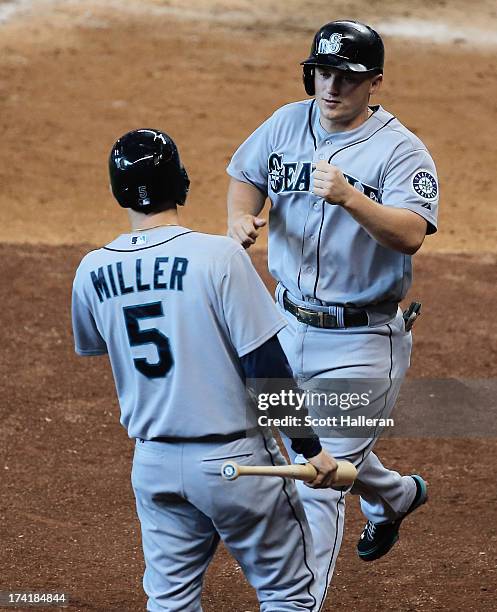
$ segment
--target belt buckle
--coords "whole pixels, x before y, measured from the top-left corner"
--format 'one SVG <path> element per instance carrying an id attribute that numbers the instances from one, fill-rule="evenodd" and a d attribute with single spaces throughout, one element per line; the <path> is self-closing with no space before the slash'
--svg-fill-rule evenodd
<path id="1" fill-rule="evenodd" d="M 312 315 L 315 313 L 311 313 L 309 310 L 299 306 L 296 306 L 296 318 L 302 323 L 308 325 L 312 325 Z"/>
<path id="2" fill-rule="evenodd" d="M 326 314 L 323 312 L 314 312 L 302 307 L 297 306 L 297 317 L 299 321 L 307 325 L 319 328 L 324 328 L 325 326 L 324 315 Z"/>
<path id="3" fill-rule="evenodd" d="M 302 323 L 306 323 L 305 312 L 300 306 L 294 305 L 295 307 L 295 317 Z"/>

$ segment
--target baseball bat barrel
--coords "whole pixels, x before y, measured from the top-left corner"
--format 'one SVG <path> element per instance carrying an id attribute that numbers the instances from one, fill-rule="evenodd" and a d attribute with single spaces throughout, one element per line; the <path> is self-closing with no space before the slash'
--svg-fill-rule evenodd
<path id="1" fill-rule="evenodd" d="M 228 480 L 234 480 L 241 476 L 251 475 L 288 477 L 307 482 L 311 481 L 317 476 L 317 471 L 311 463 L 270 466 L 244 465 L 240 465 L 232 461 L 227 461 L 222 465 L 221 472 L 223 477 Z M 337 461 L 338 466 L 336 475 L 336 479 L 333 485 L 336 487 L 352 485 L 357 475 L 357 471 L 354 465 L 347 461 Z"/>

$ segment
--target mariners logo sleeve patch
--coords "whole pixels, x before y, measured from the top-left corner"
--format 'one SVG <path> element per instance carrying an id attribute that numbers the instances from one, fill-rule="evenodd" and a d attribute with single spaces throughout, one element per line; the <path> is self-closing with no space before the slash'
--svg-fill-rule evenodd
<path id="1" fill-rule="evenodd" d="M 426 199 L 430 199 L 431 200 L 436 198 L 438 194 L 438 187 L 437 180 L 429 170 L 418 170 L 413 176 L 412 181 L 412 186 L 415 192 L 420 196 Z"/>

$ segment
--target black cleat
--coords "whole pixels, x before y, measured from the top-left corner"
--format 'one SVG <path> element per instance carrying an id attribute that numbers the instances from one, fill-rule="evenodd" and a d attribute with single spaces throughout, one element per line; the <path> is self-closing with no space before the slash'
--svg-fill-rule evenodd
<path id="1" fill-rule="evenodd" d="M 402 521 L 410 514 L 426 502 L 428 500 L 426 482 L 418 475 L 412 475 L 417 487 L 417 491 L 414 499 L 411 505 L 405 514 L 393 522 L 378 524 L 368 521 L 361 535 L 357 545 L 357 551 L 360 558 L 364 561 L 372 561 L 378 559 L 388 553 L 399 538 L 399 531 Z"/>

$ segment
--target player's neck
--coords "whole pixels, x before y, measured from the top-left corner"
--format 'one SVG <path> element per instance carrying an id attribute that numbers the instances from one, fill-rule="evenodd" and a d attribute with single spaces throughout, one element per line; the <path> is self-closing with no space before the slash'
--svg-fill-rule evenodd
<path id="1" fill-rule="evenodd" d="M 373 112 L 368 106 L 365 111 L 355 117 L 351 120 L 342 122 L 329 119 L 326 119 L 321 113 L 319 119 L 321 125 L 326 132 L 331 133 L 336 133 L 354 130 L 363 124 L 373 113 Z"/>
<path id="2" fill-rule="evenodd" d="M 154 214 L 150 214 L 146 215 L 128 208 L 128 214 L 132 231 L 136 231 L 146 229 L 150 229 L 162 226 L 179 225 L 179 220 L 177 210 L 173 209 L 164 211 Z"/>

